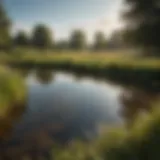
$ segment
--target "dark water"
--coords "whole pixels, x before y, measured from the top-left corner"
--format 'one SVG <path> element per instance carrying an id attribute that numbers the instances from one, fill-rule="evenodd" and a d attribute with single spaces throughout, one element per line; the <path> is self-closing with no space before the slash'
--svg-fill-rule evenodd
<path id="1" fill-rule="evenodd" d="M 78 76 L 74 74 L 64 72 L 52 71 L 38 70 L 40 71 L 32 71 L 26 74 L 26 83 L 28 90 L 28 95 L 26 108 L 21 117 L 12 127 L 12 131 L 8 139 L 0 143 L 1 151 L 3 147 L 3 153 L 10 154 L 14 156 L 21 155 L 31 152 L 39 152 L 41 153 L 47 151 L 52 148 L 53 144 L 61 142 L 62 143 L 70 142 L 76 138 L 80 138 L 84 140 L 91 140 L 97 136 L 99 132 L 102 125 L 110 126 L 111 125 L 119 125 L 123 123 L 123 119 L 120 113 L 123 105 L 120 97 L 124 93 L 124 89 L 118 85 L 114 85 L 110 83 L 105 80 L 98 80 L 98 79 L 85 76 L 84 77 Z"/>

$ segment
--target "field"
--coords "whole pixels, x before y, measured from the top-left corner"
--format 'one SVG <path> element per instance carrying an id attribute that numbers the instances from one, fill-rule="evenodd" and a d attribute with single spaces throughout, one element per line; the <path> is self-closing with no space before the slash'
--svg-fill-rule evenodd
<path id="1" fill-rule="evenodd" d="M 160 59 L 148 57 L 149 58 L 140 57 L 135 55 L 133 51 L 118 51 L 98 52 L 90 52 L 84 51 L 86 52 L 74 51 L 48 51 L 44 51 L 38 50 L 40 51 L 34 50 L 16 50 L 9 54 L 10 55 L 2 54 L 0 56 L 0 62 L 7 60 L 18 62 L 23 61 L 31 61 L 35 63 L 42 62 L 47 64 L 48 63 L 68 62 L 76 64 L 93 65 L 93 64 L 102 66 L 107 65 L 107 66 L 112 65 L 130 67 L 134 67 L 138 68 L 140 67 L 160 69 Z"/>

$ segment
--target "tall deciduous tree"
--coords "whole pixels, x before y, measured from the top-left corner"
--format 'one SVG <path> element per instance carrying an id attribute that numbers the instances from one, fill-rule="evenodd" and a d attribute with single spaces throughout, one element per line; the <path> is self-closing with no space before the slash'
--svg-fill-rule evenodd
<path id="1" fill-rule="evenodd" d="M 106 45 L 106 41 L 105 36 L 102 32 L 97 32 L 95 35 L 94 49 L 98 50 L 102 50 L 105 49 Z"/>
<path id="2" fill-rule="evenodd" d="M 70 40 L 70 45 L 71 49 L 85 49 L 87 45 L 86 42 L 87 44 L 86 40 L 86 36 L 84 32 L 80 30 L 76 30 L 72 32 Z"/>
<path id="3" fill-rule="evenodd" d="M 10 44 L 10 35 L 9 33 L 10 21 L 6 14 L 5 10 L 1 1 L 0 2 L 0 49 L 6 49 Z"/>
<path id="4" fill-rule="evenodd" d="M 30 42 L 29 43 L 29 39 L 27 35 L 24 31 L 19 31 L 16 36 L 15 35 L 13 42 L 14 40 L 13 44 L 14 42 L 14 45 L 18 46 L 22 46 L 23 47 L 28 46 Z"/>
<path id="5" fill-rule="evenodd" d="M 125 1 L 130 7 L 126 14 L 124 16 L 128 23 L 128 28 L 126 34 L 126 39 L 134 45 L 140 47 L 144 49 L 146 54 L 155 55 L 160 56 L 160 1 L 158 0 L 125 0 Z"/>
<path id="6" fill-rule="evenodd" d="M 32 39 L 32 43 L 35 47 L 42 48 L 48 48 L 52 46 L 53 41 L 52 37 L 52 33 L 51 30 L 46 26 L 41 24 L 36 26 L 35 27 L 33 31 Z"/>
<path id="7" fill-rule="evenodd" d="M 125 47 L 124 38 L 124 31 L 122 30 L 115 30 L 112 34 L 110 38 L 109 39 L 108 44 L 109 48 L 114 49 L 119 49 Z"/>

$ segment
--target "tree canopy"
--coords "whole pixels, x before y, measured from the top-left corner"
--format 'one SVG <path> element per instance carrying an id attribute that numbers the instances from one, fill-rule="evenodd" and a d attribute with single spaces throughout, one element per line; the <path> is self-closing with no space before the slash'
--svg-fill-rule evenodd
<path id="1" fill-rule="evenodd" d="M 128 11 L 126 12 L 124 16 L 127 21 L 127 29 L 128 27 L 126 34 L 125 33 L 126 40 L 130 42 L 131 44 L 141 48 L 144 49 L 145 53 L 151 55 L 155 55 L 160 56 L 160 1 L 158 0 L 125 0 L 125 1 L 130 7 Z"/>
<path id="2" fill-rule="evenodd" d="M 52 33 L 50 29 L 46 26 L 42 24 L 40 24 L 36 26 L 35 27 L 32 34 L 32 42 L 33 46 L 40 48 L 48 48 L 52 46 L 53 41 L 52 37 Z"/>
<path id="3" fill-rule="evenodd" d="M 2 2 L 0 2 L 0 49 L 5 49 L 9 46 L 10 42 L 10 35 L 9 33 L 10 21 L 6 14 L 5 10 L 2 4 Z"/>
<path id="4" fill-rule="evenodd" d="M 30 41 L 29 43 L 29 39 L 27 35 L 24 31 L 19 31 L 16 36 L 15 35 L 13 42 L 14 40 L 14 45 L 19 46 L 25 46 L 29 45 Z"/>
<path id="5" fill-rule="evenodd" d="M 73 49 L 85 49 L 86 45 L 87 45 L 86 42 L 86 36 L 84 32 L 80 30 L 74 30 L 71 35 L 70 42 L 70 48 Z"/>
<path id="6" fill-rule="evenodd" d="M 95 35 L 94 49 L 99 50 L 105 49 L 106 45 L 106 41 L 104 33 L 100 32 L 97 32 Z"/>

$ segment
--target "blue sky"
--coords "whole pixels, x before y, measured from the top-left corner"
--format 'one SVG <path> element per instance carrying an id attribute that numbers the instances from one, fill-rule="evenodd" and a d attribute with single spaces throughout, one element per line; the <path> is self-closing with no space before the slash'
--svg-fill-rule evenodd
<path id="1" fill-rule="evenodd" d="M 9 15 L 13 21 L 12 33 L 14 33 L 21 29 L 25 30 L 28 32 L 30 32 L 34 25 L 38 23 L 46 23 L 54 32 L 56 39 L 63 39 L 68 38 L 70 32 L 74 29 L 83 29 L 86 33 L 88 35 L 88 39 L 91 40 L 95 31 L 100 30 L 109 35 L 113 29 L 118 28 L 122 25 L 118 19 L 122 5 L 122 0 L 4 0 L 6 9 L 7 9 Z"/>

